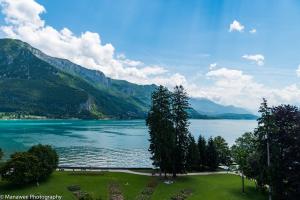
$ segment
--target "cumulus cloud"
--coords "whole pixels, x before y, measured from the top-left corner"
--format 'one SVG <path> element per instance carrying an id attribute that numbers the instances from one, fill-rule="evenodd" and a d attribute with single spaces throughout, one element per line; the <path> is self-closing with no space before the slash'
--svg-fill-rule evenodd
<path id="1" fill-rule="evenodd" d="M 300 77 L 300 65 L 298 65 L 298 69 L 296 71 L 297 76 Z"/>
<path id="2" fill-rule="evenodd" d="M 254 28 L 250 30 L 249 33 L 254 34 L 258 31 Z"/>
<path id="3" fill-rule="evenodd" d="M 50 55 L 56 57 L 65 58 L 70 60 L 87 68 L 99 70 L 103 72 L 108 76 L 113 78 L 122 79 L 141 84 L 148 84 L 153 82 L 158 79 L 156 76 L 160 77 L 160 80 L 168 81 L 161 76 L 171 76 L 170 81 L 174 81 L 171 79 L 178 76 L 175 74 L 167 74 L 167 70 L 160 66 L 155 65 L 151 66 L 144 64 L 143 62 L 129 59 L 124 55 L 116 55 L 114 46 L 110 43 L 106 44 L 102 43 L 100 35 L 89 31 L 84 32 L 80 35 L 75 35 L 72 31 L 67 28 L 65 28 L 58 30 L 46 24 L 46 22 L 41 18 L 41 14 L 45 13 L 46 9 L 35 1 L 33 0 L 0 0 L 0 4 L 5 18 L 6 25 L 0 27 L 1 33 L 7 37 L 19 39 L 28 43 Z"/>
<path id="4" fill-rule="evenodd" d="M 239 32 L 243 32 L 245 27 L 239 22 L 239 21 L 235 20 L 230 24 L 229 31 L 230 32 L 234 32 L 235 31 Z"/>
<path id="5" fill-rule="evenodd" d="M 241 57 L 247 60 L 249 60 L 256 63 L 257 65 L 262 66 L 264 65 L 264 61 L 265 59 L 263 55 L 259 54 L 251 55 L 246 54 Z"/>
<path id="6" fill-rule="evenodd" d="M 267 97 L 272 103 L 290 103 L 299 102 L 300 96 L 300 90 L 299 85 L 295 84 L 279 89 L 268 88 L 262 84 L 255 81 L 254 77 L 241 71 L 223 67 L 216 69 L 217 64 L 213 62 L 210 66 L 210 71 L 203 76 L 211 81 L 210 85 L 201 85 L 191 77 L 187 78 L 181 74 L 169 71 L 164 67 L 156 65 L 148 65 L 138 60 L 129 59 L 123 54 L 116 55 L 114 46 L 109 43 L 104 45 L 99 34 L 88 31 L 76 36 L 68 27 L 58 30 L 46 23 L 40 16 L 47 11 L 44 7 L 33 0 L 0 0 L 1 11 L 5 17 L 5 25 L 0 26 L 0 35 L 25 41 L 51 56 L 59 57 L 68 59 L 87 68 L 99 70 L 103 72 L 108 76 L 114 78 L 121 79 L 140 84 L 161 84 L 171 88 L 176 85 L 180 84 L 187 88 L 189 94 L 194 97 L 204 97 L 227 105 L 231 104 L 245 107 L 256 111 L 262 97 Z M 245 55 L 245 59 L 251 60 L 260 65 L 264 63 L 264 57 L 260 55 Z M 230 31 L 237 31 L 242 32 L 245 27 L 235 20 L 230 26 Z M 296 72 L 299 74 L 300 69 Z"/>
<path id="7" fill-rule="evenodd" d="M 209 70 L 212 70 L 216 68 L 217 67 L 217 63 L 213 63 L 209 65 Z"/>
<path id="8" fill-rule="evenodd" d="M 213 81 L 213 84 L 206 87 L 201 87 L 201 92 L 194 91 L 194 94 L 199 95 L 199 96 L 204 95 L 214 100 L 224 104 L 230 104 L 239 105 L 251 109 L 252 111 L 256 111 L 258 106 L 262 99 L 264 97 L 268 99 L 271 105 L 276 105 L 282 103 L 289 103 L 299 105 L 300 91 L 300 85 L 294 84 L 281 88 L 271 88 L 257 82 L 253 76 L 246 74 L 240 70 L 231 69 L 224 67 L 211 71 L 206 74 L 206 77 Z"/>

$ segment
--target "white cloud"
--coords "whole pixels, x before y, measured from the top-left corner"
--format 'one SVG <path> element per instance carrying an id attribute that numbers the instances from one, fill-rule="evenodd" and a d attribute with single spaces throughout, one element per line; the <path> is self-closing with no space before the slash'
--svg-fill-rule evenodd
<path id="1" fill-rule="evenodd" d="M 212 70 L 216 68 L 217 67 L 217 63 L 212 63 L 211 65 L 210 63 L 209 70 Z"/>
<path id="2" fill-rule="evenodd" d="M 46 11 L 44 7 L 33 0 L 26 0 L 28 1 L 20 0 L 9 1 L 7 0 L 0 0 L 0 3 L 2 7 L 2 12 L 5 16 L 5 21 L 13 25 L 22 25 L 26 26 L 39 27 L 44 26 L 44 21 L 40 19 L 39 15 Z"/>
<path id="3" fill-rule="evenodd" d="M 249 33 L 254 34 L 258 31 L 254 28 L 250 30 Z"/>
<path id="4" fill-rule="evenodd" d="M 229 31 L 230 32 L 235 32 L 233 31 L 243 32 L 244 28 L 245 28 L 241 23 L 236 20 L 235 20 L 230 24 Z"/>
<path id="5" fill-rule="evenodd" d="M 237 105 L 248 108 L 255 112 L 256 112 L 261 101 L 263 97 L 267 98 L 271 105 L 276 105 L 282 103 L 289 103 L 299 105 L 300 91 L 300 85 L 294 84 L 281 88 L 271 88 L 257 82 L 253 76 L 246 74 L 240 70 L 231 69 L 224 67 L 211 71 L 209 71 L 205 76 L 214 82 L 208 86 L 196 87 L 192 87 L 194 96 L 204 96 L 214 100 L 223 104 L 230 104 Z"/>
<path id="6" fill-rule="evenodd" d="M 297 76 L 300 77 L 300 65 L 298 65 L 298 69 L 296 71 Z"/>
<path id="7" fill-rule="evenodd" d="M 0 0 L 1 10 L 5 17 L 5 25 L 0 27 L 0 35 L 7 37 L 20 39 L 30 44 L 48 54 L 52 56 L 64 58 L 68 59 L 87 68 L 99 70 L 113 78 L 121 79 L 140 84 L 161 84 L 171 88 L 177 84 L 181 84 L 186 87 L 190 95 L 196 97 L 205 97 L 227 105 L 231 104 L 245 107 L 256 111 L 262 97 L 267 97 L 272 103 L 290 103 L 299 102 L 300 96 L 300 90 L 299 85 L 294 84 L 280 89 L 269 88 L 260 83 L 257 83 L 252 75 L 244 74 L 242 71 L 225 68 L 216 69 L 217 63 L 210 64 L 211 70 L 203 76 L 206 77 L 212 82 L 211 85 L 201 85 L 191 77 L 187 78 L 181 74 L 177 73 L 172 73 L 163 67 L 155 65 L 147 65 L 141 61 L 129 59 L 123 54 L 116 55 L 114 46 L 110 43 L 104 45 L 99 34 L 88 31 L 84 32 L 80 35 L 75 35 L 70 29 L 66 28 L 58 30 L 49 25 L 41 18 L 41 14 L 46 12 L 44 7 L 33 0 Z M 247 59 L 254 61 L 258 64 L 263 64 L 264 60 L 264 56 L 246 55 Z M 235 20 L 230 27 L 230 31 L 243 31 L 245 27 Z"/>
<path id="8" fill-rule="evenodd" d="M 265 59 L 263 55 L 259 54 L 251 55 L 246 54 L 241 57 L 247 60 L 249 60 L 256 63 L 257 65 L 262 66 L 264 65 L 264 61 Z"/>
<path id="9" fill-rule="evenodd" d="M 153 76 L 167 76 L 167 70 L 160 66 L 149 66 L 140 61 L 128 59 L 125 55 L 115 55 L 115 47 L 111 44 L 103 44 L 99 34 L 87 31 L 78 36 L 66 27 L 61 30 L 57 30 L 51 26 L 47 25 L 45 21 L 41 19 L 41 14 L 46 12 L 45 8 L 33 0 L 0 0 L 0 4 L 5 18 L 6 25 L 0 27 L 1 33 L 7 37 L 19 39 L 29 43 L 35 47 L 52 56 L 68 59 L 87 68 L 99 70 L 103 72 L 108 76 L 119 79 L 124 79 L 132 82 L 144 84 L 152 83 L 155 80 Z"/>

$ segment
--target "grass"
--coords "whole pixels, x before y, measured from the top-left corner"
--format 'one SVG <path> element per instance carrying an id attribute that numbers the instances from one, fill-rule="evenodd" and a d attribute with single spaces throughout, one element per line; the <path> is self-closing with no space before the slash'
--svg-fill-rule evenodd
<path id="1" fill-rule="evenodd" d="M 149 182 L 153 181 L 153 177 L 149 177 L 123 173 L 96 173 L 80 172 L 75 174 L 72 172 L 55 172 L 47 181 L 41 183 L 39 187 L 34 185 L 21 188 L 15 188 L 4 182 L 0 182 L 0 195 L 5 194 L 10 194 L 27 195 L 32 194 L 53 195 L 57 194 L 63 196 L 63 199 L 70 200 L 75 199 L 74 195 L 67 189 L 68 186 L 73 185 L 80 185 L 82 191 L 90 193 L 95 199 L 100 197 L 104 200 L 108 200 L 108 187 L 110 183 L 117 182 L 120 186 L 126 200 L 135 200 L 142 190 L 146 187 Z M 152 200 L 168 200 L 173 196 L 177 194 L 184 189 L 192 190 L 192 194 L 187 200 L 248 200 L 252 199 L 259 200 L 263 200 L 267 198 L 255 190 L 254 182 L 246 180 L 246 192 L 244 195 L 241 191 L 241 180 L 238 176 L 226 174 L 227 175 L 217 175 L 197 176 L 179 177 L 173 184 L 167 185 L 160 180 L 152 196 Z"/>

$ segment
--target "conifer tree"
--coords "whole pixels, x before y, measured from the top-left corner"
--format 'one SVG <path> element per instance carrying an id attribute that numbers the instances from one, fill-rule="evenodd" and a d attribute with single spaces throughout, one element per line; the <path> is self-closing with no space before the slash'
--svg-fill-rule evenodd
<path id="1" fill-rule="evenodd" d="M 189 143 L 188 150 L 187 163 L 187 167 L 188 171 L 198 171 L 200 166 L 199 153 L 198 146 L 194 138 L 190 133 L 189 135 Z"/>
<path id="2" fill-rule="evenodd" d="M 162 172 L 166 174 L 166 173 L 171 172 L 172 168 L 172 152 L 174 148 L 174 141 L 175 143 L 171 111 L 171 94 L 168 89 L 160 85 L 152 94 L 152 104 L 146 120 L 146 123 L 149 129 L 150 139 L 149 138 L 150 144 L 149 150 L 151 153 L 151 158 L 155 167 L 159 167 Z"/>
<path id="3" fill-rule="evenodd" d="M 189 124 L 188 119 L 188 115 L 187 111 L 189 108 L 189 99 L 187 94 L 183 87 L 184 86 L 176 86 L 173 93 L 172 98 L 172 104 L 173 124 L 175 133 L 174 138 L 175 136 L 175 148 L 173 152 L 173 167 L 172 165 L 173 176 L 176 177 L 176 173 L 184 173 L 186 170 L 186 165 L 188 149 L 189 141 L 189 132 L 188 128 Z"/>
<path id="4" fill-rule="evenodd" d="M 199 159 L 199 166 L 201 171 L 205 170 L 207 163 L 206 148 L 207 146 L 206 141 L 204 137 L 200 135 L 198 139 L 198 143 Z"/>
<path id="5" fill-rule="evenodd" d="M 215 171 L 218 167 L 218 157 L 216 148 L 214 142 L 213 138 L 211 138 L 213 137 L 209 138 L 207 145 L 206 153 L 207 157 L 207 167 L 208 167 L 210 171 Z"/>

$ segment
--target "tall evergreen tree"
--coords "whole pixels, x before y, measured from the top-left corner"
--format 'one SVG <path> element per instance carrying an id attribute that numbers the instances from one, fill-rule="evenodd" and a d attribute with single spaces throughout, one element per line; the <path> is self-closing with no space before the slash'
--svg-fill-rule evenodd
<path id="1" fill-rule="evenodd" d="M 210 138 L 209 139 L 207 145 L 206 153 L 207 157 L 207 167 L 210 169 L 208 170 L 215 171 L 218 167 L 218 157 L 216 147 L 214 143 L 214 141 L 212 137 Z"/>
<path id="2" fill-rule="evenodd" d="M 199 153 L 198 146 L 194 138 L 190 133 L 189 135 L 189 144 L 188 148 L 187 165 L 187 170 L 190 171 L 198 171 L 200 166 Z"/>
<path id="3" fill-rule="evenodd" d="M 160 170 L 166 174 L 172 171 L 172 152 L 174 148 L 174 144 L 175 142 L 173 125 L 172 121 L 171 106 L 171 94 L 168 89 L 160 85 L 152 95 L 152 104 L 146 120 L 146 123 L 149 129 L 150 139 L 149 138 L 150 144 L 149 150 L 151 153 L 151 158 L 153 162 L 153 165 L 160 168 Z"/>
<path id="4" fill-rule="evenodd" d="M 200 135 L 198 139 L 198 143 L 199 159 L 199 166 L 201 171 L 205 170 L 207 163 L 207 157 L 206 152 L 207 146 L 206 141 L 204 137 Z"/>
<path id="5" fill-rule="evenodd" d="M 183 87 L 184 86 L 176 86 L 173 93 L 172 98 L 172 108 L 173 120 L 175 135 L 175 148 L 173 152 L 173 176 L 176 177 L 176 173 L 184 173 L 186 170 L 186 163 L 188 150 L 189 138 L 189 132 L 188 128 L 189 124 L 188 119 L 188 115 L 187 111 L 189 108 L 189 99 L 187 94 Z"/>
<path id="6" fill-rule="evenodd" d="M 266 98 L 265 100 L 264 98 L 259 109 L 259 114 L 260 112 L 261 116 L 258 120 L 258 128 L 254 131 L 258 141 L 257 144 L 257 152 L 259 168 L 260 168 L 259 173 L 258 173 L 256 178 L 259 188 L 263 188 L 267 183 L 269 186 L 269 192 L 271 195 L 271 189 L 270 178 L 269 173 L 270 175 L 270 168 L 271 162 L 270 162 L 272 154 L 270 151 L 270 133 L 274 132 L 275 131 L 274 120 L 272 114 L 271 108 L 268 106 Z"/>

